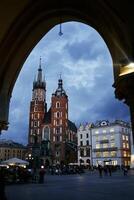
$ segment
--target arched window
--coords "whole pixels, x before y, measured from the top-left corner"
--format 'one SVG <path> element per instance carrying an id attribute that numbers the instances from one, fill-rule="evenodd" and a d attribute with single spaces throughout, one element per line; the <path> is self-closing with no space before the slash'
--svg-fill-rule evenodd
<path id="1" fill-rule="evenodd" d="M 56 102 L 56 108 L 59 108 L 60 106 L 60 102 Z"/>
<path id="2" fill-rule="evenodd" d="M 60 116 L 60 112 L 57 112 L 57 118 L 61 117 Z"/>
<path id="3" fill-rule="evenodd" d="M 49 140 L 49 127 L 45 127 L 44 130 L 43 139 L 45 140 Z"/>

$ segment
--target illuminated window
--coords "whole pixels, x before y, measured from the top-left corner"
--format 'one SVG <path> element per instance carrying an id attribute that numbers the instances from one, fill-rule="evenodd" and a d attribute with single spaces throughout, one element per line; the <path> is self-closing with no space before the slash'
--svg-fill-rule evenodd
<path id="1" fill-rule="evenodd" d="M 96 152 L 96 157 L 101 157 L 101 152 Z"/>
<path id="2" fill-rule="evenodd" d="M 125 151 L 123 151 L 123 156 L 126 157 L 127 156 L 127 152 Z"/>
<path id="3" fill-rule="evenodd" d="M 100 144 L 96 144 L 96 149 L 99 149 L 100 148 Z"/>
<path id="4" fill-rule="evenodd" d="M 110 132 L 114 132 L 114 129 L 110 129 Z"/>
<path id="5" fill-rule="evenodd" d="M 103 140 L 107 140 L 108 138 L 105 136 L 103 136 Z"/>
<path id="6" fill-rule="evenodd" d="M 122 139 L 125 140 L 125 135 L 122 135 Z"/>
<path id="7" fill-rule="evenodd" d="M 108 148 L 108 144 L 104 143 L 106 144 L 103 144 L 103 148 Z"/>
<path id="8" fill-rule="evenodd" d="M 123 144 L 123 148 L 126 148 L 126 144 L 124 142 Z"/>
<path id="9" fill-rule="evenodd" d="M 113 135 L 110 136 L 111 141 L 113 141 L 115 138 L 115 136 Z"/>
<path id="10" fill-rule="evenodd" d="M 55 142 L 55 136 L 53 136 L 53 142 Z"/>
<path id="11" fill-rule="evenodd" d="M 105 151 L 104 153 L 103 151 L 103 157 L 109 157 L 109 152 Z"/>
<path id="12" fill-rule="evenodd" d="M 126 140 L 128 141 L 128 136 L 126 136 Z"/>
<path id="13" fill-rule="evenodd" d="M 100 141 L 99 140 L 99 136 L 96 136 L 96 142 Z"/>
<path id="14" fill-rule="evenodd" d="M 99 134 L 99 131 L 95 131 L 95 134 Z"/>
<path id="15" fill-rule="evenodd" d="M 126 143 L 126 148 L 129 148 L 129 143 Z"/>
<path id="16" fill-rule="evenodd" d="M 111 157 L 116 157 L 117 156 L 117 152 L 115 151 L 111 151 Z"/>
<path id="17" fill-rule="evenodd" d="M 113 141 L 111 144 L 111 147 L 115 147 L 115 143 Z"/>

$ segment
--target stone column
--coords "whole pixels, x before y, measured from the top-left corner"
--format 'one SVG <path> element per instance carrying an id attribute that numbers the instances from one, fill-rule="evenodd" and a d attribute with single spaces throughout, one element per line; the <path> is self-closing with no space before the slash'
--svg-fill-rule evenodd
<path id="1" fill-rule="evenodd" d="M 120 100 L 124 100 L 124 104 L 125 102 L 129 107 L 130 111 L 131 123 L 132 128 L 132 132 L 133 144 L 134 142 L 134 73 L 129 73 L 131 74 L 127 74 L 119 77 L 114 84 L 113 87 L 115 87 L 115 94 L 116 98 L 118 98 Z"/>
<path id="2" fill-rule="evenodd" d="M 0 93 L 0 134 L 2 130 L 7 130 L 8 128 L 8 119 L 9 111 L 10 97 L 6 91 L 6 90 L 2 91 Z"/>

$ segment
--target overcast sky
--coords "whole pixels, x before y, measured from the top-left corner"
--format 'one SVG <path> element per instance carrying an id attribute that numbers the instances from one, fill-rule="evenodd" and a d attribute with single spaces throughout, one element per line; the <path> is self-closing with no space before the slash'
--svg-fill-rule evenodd
<path id="1" fill-rule="evenodd" d="M 75 122 L 77 126 L 81 123 L 92 122 L 105 119 L 111 121 L 118 119 L 129 121 L 129 114 L 128 107 L 114 97 L 114 89 L 112 85 L 114 81 L 113 77 L 112 60 L 108 48 L 99 34 L 92 28 L 84 24 L 75 22 L 71 22 L 62 24 L 63 36 L 58 36 L 59 28 L 59 24 L 50 30 L 35 47 L 25 62 L 15 85 L 12 96 L 10 105 L 9 124 L 10 122 L 8 131 L 3 131 L 2 138 L 7 138 L 25 144 L 27 144 L 30 102 L 32 94 L 32 87 L 33 81 L 38 69 L 40 55 L 42 58 L 42 67 L 46 82 L 47 88 L 47 97 L 48 109 L 50 106 L 51 94 L 56 90 L 58 82 L 59 74 L 62 73 L 63 85 L 69 98 L 69 117 L 71 121 Z"/>

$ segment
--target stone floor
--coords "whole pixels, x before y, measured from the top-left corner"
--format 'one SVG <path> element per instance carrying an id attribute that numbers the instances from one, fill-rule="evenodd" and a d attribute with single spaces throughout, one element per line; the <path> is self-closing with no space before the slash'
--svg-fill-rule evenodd
<path id="1" fill-rule="evenodd" d="M 80 175 L 64 175 L 60 176 L 56 175 L 52 176 L 53 175 L 46 175 L 45 178 L 44 184 L 26 184 L 10 185 L 6 187 L 6 191 L 7 199 L 10 200 L 72 200 L 74 199 L 81 200 L 129 200 L 134 198 L 134 173 L 129 172 L 128 176 L 124 176 L 122 172 L 117 172 L 113 173 L 111 177 L 109 176 L 104 176 L 101 178 L 99 177 L 98 172 L 87 172 L 87 173 Z"/>

